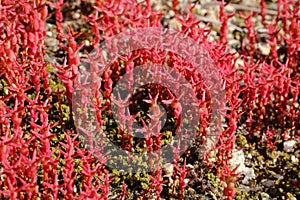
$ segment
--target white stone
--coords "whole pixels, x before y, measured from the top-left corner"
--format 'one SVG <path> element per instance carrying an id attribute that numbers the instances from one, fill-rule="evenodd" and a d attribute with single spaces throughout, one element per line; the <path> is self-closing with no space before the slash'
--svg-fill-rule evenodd
<path id="1" fill-rule="evenodd" d="M 189 181 L 189 179 L 184 179 L 184 183 L 187 185 Z"/>
<path id="2" fill-rule="evenodd" d="M 72 19 L 79 19 L 80 17 L 80 13 L 76 13 L 78 12 L 74 13 L 72 17 L 74 18 Z"/>
<path id="3" fill-rule="evenodd" d="M 52 35 L 53 35 L 51 31 L 47 31 L 46 34 L 47 36 L 52 37 Z"/>
<path id="4" fill-rule="evenodd" d="M 254 171 L 254 169 L 253 168 L 245 167 L 244 171 L 243 172 L 243 173 L 245 176 L 243 180 L 242 181 L 243 184 L 247 184 L 249 180 L 256 177 Z"/>
<path id="5" fill-rule="evenodd" d="M 234 149 L 233 152 L 233 156 L 231 160 L 230 159 L 230 164 L 234 167 L 238 165 L 240 165 L 239 166 L 236 172 L 245 175 L 244 179 L 242 180 L 243 184 L 247 184 L 249 180 L 254 178 L 256 177 L 253 168 L 246 167 L 245 164 L 245 156 L 243 152 L 243 150 L 238 150 Z"/>
<path id="6" fill-rule="evenodd" d="M 295 145 L 296 141 L 294 140 L 288 140 L 290 141 L 285 141 L 284 144 L 284 151 L 289 152 L 293 151 L 293 146 Z"/>
<path id="7" fill-rule="evenodd" d="M 270 197 L 267 193 L 263 192 L 261 193 L 262 199 L 263 200 L 269 200 L 270 198 Z"/>
<path id="8" fill-rule="evenodd" d="M 291 161 L 294 163 L 299 162 L 298 158 L 295 157 L 297 156 L 292 155 L 291 157 Z"/>
<path id="9" fill-rule="evenodd" d="M 239 173 L 243 172 L 245 168 L 245 157 L 243 151 L 244 150 L 238 150 L 234 149 L 233 152 L 233 156 L 231 160 L 230 159 L 230 164 L 234 167 L 238 165 L 239 165 L 239 166 L 236 172 Z"/>

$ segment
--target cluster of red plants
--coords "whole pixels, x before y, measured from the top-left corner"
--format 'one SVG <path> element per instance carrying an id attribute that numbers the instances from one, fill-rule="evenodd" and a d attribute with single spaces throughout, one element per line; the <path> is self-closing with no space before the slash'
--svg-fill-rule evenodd
<path id="1" fill-rule="evenodd" d="M 74 123 L 72 113 L 72 97 L 74 90 L 74 83 L 79 73 L 80 58 L 79 53 L 84 44 L 76 42 L 80 34 L 73 31 L 71 27 L 64 27 L 61 9 L 65 5 L 62 0 L 52 3 L 39 0 L 26 1 L 2 0 L 0 7 L 0 118 L 0 197 L 14 199 L 30 199 L 39 197 L 45 199 L 57 199 L 62 197 L 68 199 L 85 199 L 89 198 L 108 199 L 113 189 L 111 185 L 114 178 L 105 166 L 105 155 L 96 155 L 91 149 L 83 148 L 75 128 L 63 122 L 62 103 L 64 96 L 70 110 L 70 123 Z M 270 56 L 264 56 L 258 47 L 258 37 L 252 19 L 257 13 L 240 13 L 245 22 L 246 36 L 243 40 L 240 55 L 228 52 L 227 46 L 228 19 L 237 13 L 228 14 L 224 11 L 227 4 L 223 1 L 215 3 L 220 7 L 220 19 L 221 23 L 220 40 L 216 42 L 209 41 L 210 30 L 208 25 L 203 28 L 193 12 L 194 4 L 189 5 L 186 11 L 181 10 L 177 1 L 172 1 L 179 31 L 193 39 L 208 52 L 223 80 L 227 103 L 224 126 L 212 151 L 216 152 L 215 162 L 208 158 L 210 154 L 203 158 L 211 168 L 215 168 L 224 186 L 224 195 L 233 200 L 235 193 L 236 168 L 231 168 L 230 163 L 237 127 L 245 124 L 249 133 L 249 139 L 259 138 L 263 135 L 267 136 L 267 143 L 271 148 L 275 148 L 274 135 L 279 134 L 284 139 L 299 138 L 300 134 L 299 90 L 300 86 L 300 68 L 299 63 L 300 31 L 299 1 L 278 0 L 278 16 L 271 22 L 266 21 L 266 4 L 261 0 L 261 22 L 267 31 Z M 101 1 L 95 0 L 94 12 L 83 18 L 90 24 L 91 42 L 94 49 L 99 49 L 100 42 L 129 28 L 163 27 L 161 21 L 164 13 L 152 9 L 150 0 L 142 1 L 131 0 Z M 104 72 L 101 83 L 97 73 L 91 75 L 96 118 L 101 126 L 108 126 L 103 118 L 104 108 L 111 106 L 109 101 L 104 105 L 100 96 L 102 91 L 105 98 L 110 99 L 117 73 L 130 72 L 134 66 L 149 60 L 158 63 L 165 57 L 165 52 L 147 51 L 141 50 L 138 55 L 134 53 L 124 58 L 124 68 L 120 67 L 118 62 Z M 44 60 L 45 54 L 46 21 L 49 6 L 55 9 L 57 37 L 60 47 L 68 54 L 63 65 L 48 63 Z M 179 153 L 174 150 L 172 196 L 183 200 L 186 174 L 193 169 L 187 168 L 186 160 L 181 164 Z M 206 128 L 209 124 L 210 98 L 203 95 L 206 88 L 202 81 L 192 86 L 198 95 L 201 120 L 201 125 L 198 136 L 205 140 Z M 140 194 L 146 197 L 160 197 L 165 181 L 160 168 L 149 174 L 151 182 L 148 188 Z M 176 68 L 188 78 L 201 79 L 201 77 L 188 71 L 189 64 L 178 60 L 178 56 L 170 54 L 169 65 Z M 56 75 L 64 86 L 64 90 L 54 91 L 50 84 L 50 75 L 54 74 L 46 69 L 50 65 L 54 66 Z M 145 135 L 147 151 L 160 148 L 163 134 L 159 134 L 154 138 Z M 121 135 L 121 144 L 124 149 L 131 150 L 135 143 L 130 134 L 116 133 Z M 124 180 L 117 198 L 126 199 L 129 192 L 128 184 Z M 59 105 L 58 118 L 53 118 L 51 110 L 57 101 Z M 180 109 L 174 101 L 170 108 L 175 113 L 174 117 L 178 119 Z M 157 97 L 157 92 L 150 95 L 163 101 L 170 101 L 170 95 Z M 283 53 L 279 51 L 278 46 L 285 46 Z M 120 109 L 121 117 L 126 112 Z M 58 135 L 65 136 L 58 139 Z"/>

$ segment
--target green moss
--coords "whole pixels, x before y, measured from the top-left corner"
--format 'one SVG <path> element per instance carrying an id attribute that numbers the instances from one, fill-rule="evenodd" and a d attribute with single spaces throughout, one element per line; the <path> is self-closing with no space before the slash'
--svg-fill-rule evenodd
<path id="1" fill-rule="evenodd" d="M 63 158 L 61 158 L 60 157 L 59 162 L 63 167 L 66 163 L 66 162 Z"/>
<path id="2" fill-rule="evenodd" d="M 59 134 L 59 136 L 58 137 L 60 141 L 65 140 L 63 139 L 67 139 L 66 138 L 65 134 Z"/>
<path id="3" fill-rule="evenodd" d="M 0 79 L 0 96 L 4 96 L 8 95 L 9 90 L 8 92 L 8 90 L 6 81 L 4 79 Z"/>
<path id="4" fill-rule="evenodd" d="M 142 182 L 141 185 L 142 189 L 147 190 L 149 187 L 150 186 L 146 183 Z"/>
<path id="5" fill-rule="evenodd" d="M 57 158 L 60 153 L 59 149 L 55 149 L 55 150 L 52 155 L 52 158 Z"/>
<path id="6" fill-rule="evenodd" d="M 238 146 L 243 147 L 248 143 L 246 137 L 244 135 L 238 134 L 236 137 L 235 142 Z"/>
<path id="7" fill-rule="evenodd" d="M 63 114 L 63 120 L 65 121 L 69 121 L 70 119 L 70 107 L 67 105 L 63 105 L 65 104 L 61 105 L 61 107 Z"/>
<path id="8" fill-rule="evenodd" d="M 49 73 L 53 73 L 55 68 L 50 64 L 47 64 L 46 69 L 47 72 Z"/>
<path id="9" fill-rule="evenodd" d="M 81 165 L 82 167 L 82 161 L 80 159 L 76 159 L 76 157 L 73 161 L 75 165 L 74 170 L 74 172 L 79 173 L 80 173 L 82 169 Z"/>
<path id="10" fill-rule="evenodd" d="M 55 80 L 52 75 L 51 77 L 50 75 L 49 81 L 50 87 L 53 92 L 59 92 L 57 91 L 63 92 L 61 91 L 66 91 L 66 89 L 64 85 L 63 85 L 61 81 L 56 80 L 55 82 Z"/>

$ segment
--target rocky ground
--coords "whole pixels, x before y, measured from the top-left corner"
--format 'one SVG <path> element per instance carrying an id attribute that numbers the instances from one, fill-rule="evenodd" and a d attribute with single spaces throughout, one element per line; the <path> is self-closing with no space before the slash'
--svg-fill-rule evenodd
<path id="1" fill-rule="evenodd" d="M 232 165 L 241 164 L 238 170 L 241 174 L 236 183 L 237 193 L 235 199 L 288 199 L 293 200 L 300 199 L 300 167 L 299 163 L 300 153 L 300 141 L 290 139 L 284 140 L 278 137 L 275 142 L 278 146 L 274 149 L 272 149 L 262 142 L 262 138 L 257 137 L 252 138 L 248 137 L 249 134 L 241 124 L 236 134 L 235 148 L 232 161 Z M 197 153 L 195 153 L 188 158 L 189 162 L 193 162 L 194 172 L 189 174 L 187 178 L 188 182 L 186 199 L 222 199 L 221 187 L 218 183 L 218 179 L 213 172 L 208 172 L 204 164 L 199 161 Z M 241 42 L 246 33 L 245 25 L 238 13 L 242 11 L 246 12 L 252 10 L 259 13 L 259 1 L 253 0 L 232 0 L 230 5 L 226 7 L 226 13 L 237 12 L 228 22 L 228 50 L 237 53 L 241 52 Z M 87 32 L 89 25 L 83 20 L 82 15 L 88 15 L 92 10 L 92 1 L 80 2 L 73 0 L 68 0 L 62 11 L 64 16 L 64 26 L 71 25 L 75 31 Z M 219 10 L 214 1 L 210 0 L 201 0 L 199 4 L 194 8 L 194 14 L 201 20 L 203 25 L 209 22 L 212 30 L 210 36 L 210 40 L 215 41 L 219 39 L 220 24 L 219 17 Z M 47 54 L 45 59 L 53 62 L 62 63 L 65 55 L 65 51 L 58 47 L 58 43 L 56 39 L 55 19 L 53 9 L 49 7 L 50 11 L 50 15 L 47 21 L 47 27 L 46 50 Z M 153 9 L 161 9 L 165 11 L 163 23 L 171 27 L 176 26 L 176 20 L 174 17 L 174 12 L 169 9 L 171 5 L 171 1 L 153 0 Z M 258 31 L 259 47 L 266 57 L 270 52 L 270 47 L 266 41 L 266 30 L 261 23 L 261 18 L 258 14 L 253 20 L 254 24 Z M 277 14 L 275 2 L 267 1 L 267 13 L 266 20 L 272 21 Z M 89 41 L 87 34 L 83 34 L 77 41 L 85 43 L 85 48 L 89 50 Z M 182 0 L 179 7 L 184 11 L 187 0 Z M 277 48 L 284 48 L 282 46 Z M 191 148 L 197 148 L 196 146 Z"/>

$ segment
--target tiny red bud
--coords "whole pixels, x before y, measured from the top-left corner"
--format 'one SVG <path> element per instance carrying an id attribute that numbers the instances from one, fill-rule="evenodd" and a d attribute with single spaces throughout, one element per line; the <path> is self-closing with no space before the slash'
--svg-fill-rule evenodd
<path id="1" fill-rule="evenodd" d="M 32 43 L 34 43 L 36 41 L 35 34 L 31 32 L 29 32 L 28 36 L 28 40 Z"/>
<path id="2" fill-rule="evenodd" d="M 9 48 L 7 55 L 8 53 L 8 59 L 12 62 L 14 62 L 16 59 L 15 53 L 10 49 Z"/>
<path id="3" fill-rule="evenodd" d="M 33 18 L 33 23 L 32 21 L 33 25 L 33 29 L 36 31 L 40 30 L 39 29 L 39 20 L 37 15 L 35 14 Z"/>
<path id="4" fill-rule="evenodd" d="M 44 5 L 41 11 L 41 19 L 46 19 L 48 15 L 48 10 L 46 5 Z"/>
<path id="5" fill-rule="evenodd" d="M 12 45 L 16 45 L 18 41 L 17 40 L 17 36 L 15 34 L 12 38 L 11 43 Z"/>

